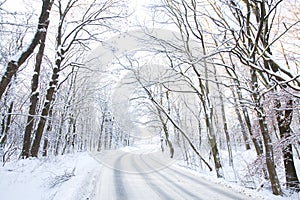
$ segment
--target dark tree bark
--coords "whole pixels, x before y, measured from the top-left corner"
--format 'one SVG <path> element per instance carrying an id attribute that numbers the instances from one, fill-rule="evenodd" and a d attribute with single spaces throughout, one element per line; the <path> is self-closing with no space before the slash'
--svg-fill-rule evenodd
<path id="1" fill-rule="evenodd" d="M 14 105 L 13 100 L 10 104 L 7 115 L 5 118 L 4 116 L 1 124 L 2 128 L 2 129 L 0 137 L 0 148 L 4 146 L 6 142 L 7 138 L 7 135 L 10 129 L 11 123 L 11 119 L 12 115 L 11 115 L 13 108 Z"/>
<path id="2" fill-rule="evenodd" d="M 104 128 L 105 113 L 104 111 L 102 114 L 100 129 L 99 137 L 98 140 L 97 151 L 101 151 L 102 145 L 102 140 Z"/>
<path id="3" fill-rule="evenodd" d="M 74 151 L 75 148 L 75 145 L 77 136 L 76 131 L 77 131 L 76 128 L 76 119 L 73 119 L 72 122 L 72 138 L 71 145 Z"/>
<path id="4" fill-rule="evenodd" d="M 38 153 L 40 145 L 41 140 L 44 130 L 47 120 L 47 118 L 49 114 L 50 108 L 57 85 L 58 81 L 59 74 L 59 69 L 61 60 L 57 60 L 56 62 L 56 66 L 53 69 L 52 76 L 51 80 L 49 84 L 49 87 L 46 94 L 46 100 L 43 106 L 43 107 L 40 120 L 37 128 L 36 133 L 31 149 L 31 156 L 36 157 L 38 156 Z"/>
<path id="5" fill-rule="evenodd" d="M 43 149 L 43 151 L 42 156 L 46 157 L 48 154 L 48 148 L 49 140 L 47 136 L 44 138 Z"/>
<path id="6" fill-rule="evenodd" d="M 39 79 L 41 67 L 42 62 L 44 54 L 45 44 L 49 22 L 48 20 L 45 24 L 44 30 L 41 34 L 41 36 L 39 42 L 40 46 L 36 56 L 36 60 L 35 67 L 31 83 L 31 92 L 30 103 L 27 120 L 24 136 L 23 142 L 23 146 L 21 154 L 22 159 L 23 158 L 28 158 L 30 155 L 31 138 L 32 130 L 34 125 L 36 112 L 36 108 L 39 100 L 39 94 L 38 90 L 39 84 Z"/>

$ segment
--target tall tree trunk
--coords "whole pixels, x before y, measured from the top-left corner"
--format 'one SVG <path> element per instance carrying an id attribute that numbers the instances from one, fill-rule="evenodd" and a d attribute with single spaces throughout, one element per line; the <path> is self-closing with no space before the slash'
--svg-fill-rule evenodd
<path id="1" fill-rule="evenodd" d="M 216 137 L 213 127 L 212 128 L 213 124 L 211 122 L 212 119 L 209 117 L 207 113 L 204 115 L 206 115 L 205 120 L 207 128 L 207 132 L 210 144 L 213 157 L 215 166 L 215 168 L 217 175 L 218 178 L 223 178 L 224 176 L 222 169 L 221 160 L 220 161 L 219 151 L 218 149 Z M 204 112 L 206 112 L 205 110 Z"/>
<path id="2" fill-rule="evenodd" d="M 292 121 L 293 113 L 293 101 L 291 98 L 286 101 L 286 108 L 283 108 L 279 99 L 276 99 L 274 105 L 275 103 L 275 108 L 277 108 L 276 115 L 278 126 L 280 132 L 280 136 L 283 141 L 288 141 L 288 144 L 283 146 L 282 150 L 284 162 L 286 179 L 286 184 L 287 188 L 294 189 L 299 192 L 300 188 L 300 185 L 296 170 L 294 161 L 293 154 L 292 144 L 290 140 L 291 134 L 291 130 L 290 125 Z"/>
<path id="3" fill-rule="evenodd" d="M 207 134 L 211 147 L 211 151 L 213 156 L 215 167 L 216 173 L 218 178 L 223 178 L 224 176 L 218 148 L 217 143 L 215 131 L 213 125 L 213 110 L 209 97 L 209 87 L 207 79 L 208 81 L 207 66 L 205 69 L 206 82 L 205 87 L 203 84 L 201 79 L 200 78 L 198 79 L 200 88 L 201 90 L 201 94 L 198 94 L 203 107 L 203 109 L 205 117 L 206 130 Z M 199 78 L 200 76 L 201 78 L 200 74 L 199 74 L 194 65 L 194 70 Z"/>
<path id="4" fill-rule="evenodd" d="M 266 115 L 262 105 L 261 105 L 259 97 L 258 88 L 258 81 L 256 73 L 256 71 L 252 69 L 251 71 L 252 91 L 253 89 L 252 94 L 253 100 L 256 106 L 255 107 L 256 112 L 258 119 L 261 132 L 263 139 L 265 149 L 266 157 L 266 163 L 273 194 L 278 195 L 282 195 L 282 192 L 280 184 L 275 167 L 275 164 L 273 152 L 273 147 L 271 138 L 270 134 L 268 130 L 266 119 Z"/>
<path id="5" fill-rule="evenodd" d="M 221 109 L 223 122 L 223 126 L 226 139 L 226 141 L 229 157 L 229 166 L 233 166 L 233 157 L 232 153 L 231 142 L 228 128 L 227 121 L 226 117 L 224 104 L 223 102 L 223 98 L 221 93 L 219 93 L 219 97 L 221 102 Z M 217 85 L 219 85 L 218 83 Z"/>
<path id="6" fill-rule="evenodd" d="M 287 97 L 285 109 L 284 106 L 283 108 L 279 99 L 275 99 L 274 104 L 275 110 L 276 108 L 276 112 L 277 126 L 278 124 L 280 138 L 284 141 L 288 141 L 291 136 L 291 131 L 292 133 L 290 126 L 292 121 L 293 115 L 293 102 L 292 97 Z M 282 149 L 284 163 L 286 179 L 286 184 L 287 188 L 294 189 L 292 190 L 300 191 L 300 184 L 295 167 L 294 158 L 292 148 L 292 144 L 289 140 L 289 144 L 285 145 Z M 270 59 L 265 59 L 265 65 L 269 67 L 266 68 L 271 69 L 276 73 L 278 72 L 280 67 L 278 65 L 274 60 L 270 58 Z M 276 77 L 277 82 L 283 82 L 284 80 L 280 77 Z M 267 49 L 268 53 L 272 55 L 271 49 Z M 284 84 L 280 85 L 284 88 L 285 88 L 288 86 Z M 266 58 L 269 58 L 269 56 L 266 56 Z"/>
<path id="7" fill-rule="evenodd" d="M 233 158 L 231 144 L 229 132 L 228 127 L 225 110 L 224 101 L 221 91 L 220 85 L 217 76 L 216 66 L 214 64 L 213 67 L 213 71 L 217 87 L 219 100 L 220 100 L 221 109 L 221 113 L 223 122 L 223 127 L 225 135 L 227 148 L 229 157 L 229 166 L 233 166 Z"/>
<path id="8" fill-rule="evenodd" d="M 46 38 L 49 21 L 47 21 L 47 25 L 45 26 L 45 30 L 41 35 L 40 44 L 38 52 L 36 56 L 36 60 L 34 72 L 31 83 L 31 92 L 30 103 L 27 120 L 24 136 L 23 142 L 23 146 L 21 154 L 22 159 L 23 158 L 28 158 L 30 155 L 31 136 L 33 127 L 34 125 L 36 112 L 36 108 L 39 100 L 39 91 L 38 93 L 39 81 L 40 71 L 44 53 L 45 45 Z"/>
<path id="9" fill-rule="evenodd" d="M 38 44 L 39 44 L 41 39 L 47 30 L 49 22 L 49 16 L 54 0 L 43 0 L 42 8 L 41 13 L 39 17 L 37 30 L 30 44 L 25 48 L 15 61 L 13 58 L 7 65 L 7 67 L 3 76 L 0 82 L 0 98 L 1 100 L 3 94 L 8 86 L 12 78 L 17 72 L 19 68 L 30 56 L 34 51 L 34 50 Z"/>
<path id="10" fill-rule="evenodd" d="M 166 140 L 166 143 L 169 148 L 170 153 L 170 157 L 173 158 L 174 154 L 174 148 L 172 143 L 169 137 L 169 133 L 167 124 L 168 120 L 168 118 L 165 120 L 164 120 L 160 109 L 158 107 L 157 109 L 158 115 L 161 123 L 162 125 Z M 169 96 L 169 92 L 166 92 L 166 98 L 168 106 L 168 110 L 167 111 L 170 116 L 170 111 Z M 161 106 L 163 103 L 163 95 L 162 86 L 160 86 L 160 94 L 161 92 L 160 101 Z"/>
<path id="11" fill-rule="evenodd" d="M 41 139 L 43 134 L 44 130 L 47 120 L 47 118 L 49 114 L 50 108 L 57 85 L 58 81 L 58 77 L 59 67 L 58 68 L 57 66 L 53 68 L 53 72 L 51 80 L 49 84 L 49 87 L 46 94 L 46 98 L 42 111 L 41 116 L 37 129 L 36 133 L 31 149 L 31 156 L 36 157 L 38 156 L 38 153 L 40 146 Z M 59 63 L 60 65 L 60 60 Z"/>
<path id="12" fill-rule="evenodd" d="M 216 135 L 213 125 L 213 108 L 212 103 L 210 98 L 209 77 L 209 73 L 208 64 L 206 59 L 204 59 L 203 64 L 204 64 L 205 80 L 205 84 L 202 83 L 201 76 L 196 68 L 197 67 L 193 65 L 193 69 L 198 78 L 198 81 L 201 92 L 201 94 L 197 94 L 200 96 L 200 100 L 202 104 L 205 116 L 205 121 L 207 128 L 207 132 L 210 143 L 213 156 L 214 160 L 215 167 L 218 179 L 219 178 L 223 178 L 224 176 L 221 161 L 217 144 Z M 200 35 L 201 45 L 203 53 L 203 55 L 207 56 L 205 45 L 204 37 L 201 32 L 202 31 L 198 30 Z"/>

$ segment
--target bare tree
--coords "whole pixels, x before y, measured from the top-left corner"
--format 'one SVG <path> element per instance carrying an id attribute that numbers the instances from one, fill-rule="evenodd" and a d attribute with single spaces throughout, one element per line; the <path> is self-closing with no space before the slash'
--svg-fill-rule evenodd
<path id="1" fill-rule="evenodd" d="M 275 163 L 273 155 L 273 149 L 272 140 L 270 136 L 270 131 L 266 125 L 267 123 L 266 113 L 262 101 L 266 93 L 274 91 L 278 87 L 290 87 L 298 91 L 299 81 L 295 74 L 285 66 L 277 63 L 273 54 L 274 44 L 284 35 L 296 25 L 300 22 L 297 19 L 288 25 L 283 23 L 275 26 L 276 21 L 278 19 L 277 9 L 282 5 L 282 1 L 271 2 L 265 1 L 258 2 L 254 1 L 244 1 L 240 2 L 234 1 L 224 3 L 220 2 L 212 3 L 211 6 L 216 15 L 210 17 L 218 29 L 226 34 L 220 41 L 220 46 L 226 47 L 229 52 L 249 70 L 249 80 L 251 84 L 248 88 L 251 94 L 254 107 L 260 127 L 265 149 L 267 167 L 272 188 L 274 194 L 281 195 L 282 193 L 275 168 Z M 227 10 L 231 19 L 220 12 L 221 8 Z M 282 121 L 277 121 L 279 127 Z M 275 29 L 276 26 L 283 29 Z M 292 118 L 287 116 L 287 120 Z M 292 172 L 289 176 L 294 176 Z M 290 111 L 285 114 L 291 114 Z M 289 122 L 284 124 L 288 126 Z M 275 103 L 278 107 L 280 104 Z"/>
<path id="2" fill-rule="evenodd" d="M 4 74 L 1 79 L 0 84 L 0 98 L 1 100 L 2 96 L 6 90 L 12 78 L 17 72 L 20 67 L 30 56 L 31 55 L 38 44 L 42 37 L 42 36 L 47 29 L 49 21 L 49 16 L 51 9 L 54 0 L 47 0 L 43 1 L 41 12 L 39 18 L 37 29 L 30 44 L 23 49 L 22 51 L 15 55 L 12 59 L 8 61 L 6 69 Z"/>
<path id="3" fill-rule="evenodd" d="M 107 1 L 100 3 L 93 1 L 90 3 L 85 3 L 75 0 L 70 0 L 65 4 L 60 0 L 55 6 L 57 7 L 59 15 L 59 24 L 57 28 L 56 45 L 56 52 L 55 65 L 52 72 L 51 82 L 50 80 L 42 111 L 41 116 L 33 142 L 31 149 L 31 155 L 37 157 L 41 140 L 47 120 L 45 119 L 49 116 L 50 107 L 57 89 L 59 72 L 69 65 L 71 61 L 71 55 L 74 56 L 74 52 L 80 49 L 87 49 L 90 41 L 99 39 L 98 38 L 99 31 L 95 32 L 94 26 L 103 27 L 106 29 L 106 21 L 112 19 L 120 18 L 121 11 L 111 12 L 118 4 L 118 1 Z M 71 12 L 77 12 L 83 10 L 82 14 L 77 20 L 67 21 L 68 17 Z M 65 30 L 65 26 L 71 28 Z"/>

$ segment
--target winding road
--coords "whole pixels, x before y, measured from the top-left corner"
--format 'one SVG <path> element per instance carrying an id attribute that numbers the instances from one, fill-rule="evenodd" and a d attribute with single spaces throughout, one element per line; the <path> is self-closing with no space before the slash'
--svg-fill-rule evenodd
<path id="1" fill-rule="evenodd" d="M 95 158 L 103 164 L 100 176 L 99 184 L 97 190 L 97 199 L 102 200 L 158 200 L 162 199 L 175 200 L 188 200 L 192 199 L 203 200 L 235 200 L 239 199 L 244 200 L 249 199 L 253 199 L 243 194 L 237 193 L 223 186 L 202 179 L 196 175 L 188 172 L 180 170 L 180 168 L 176 167 L 172 160 L 168 158 L 158 151 L 153 151 L 149 150 L 139 150 L 127 152 L 119 150 L 110 151 L 106 151 L 96 155 Z"/>

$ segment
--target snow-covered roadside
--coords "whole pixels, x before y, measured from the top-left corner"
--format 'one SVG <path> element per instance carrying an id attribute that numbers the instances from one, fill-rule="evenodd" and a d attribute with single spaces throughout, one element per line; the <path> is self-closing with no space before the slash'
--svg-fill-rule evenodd
<path id="1" fill-rule="evenodd" d="M 186 171 L 200 178 L 217 184 L 222 185 L 233 190 L 233 191 L 244 194 L 250 197 L 254 197 L 255 199 L 264 200 L 293 200 L 300 199 L 300 194 L 295 193 L 290 196 L 286 196 L 284 197 L 280 196 L 276 196 L 271 193 L 271 191 L 261 190 L 262 191 L 253 190 L 249 189 L 237 184 L 238 183 L 229 182 L 223 179 L 220 179 L 216 178 L 214 172 L 206 174 L 202 173 L 200 173 L 194 170 L 189 168 L 185 163 L 181 161 L 177 161 L 176 165 L 173 166 L 179 169 L 178 170 L 182 171 Z"/>
<path id="2" fill-rule="evenodd" d="M 100 183 L 101 169 L 102 166 L 100 162 L 93 158 L 93 153 L 84 152 L 83 153 L 79 153 L 49 158 L 36 158 L 32 159 L 9 161 L 4 167 L 0 166 L 0 189 L 1 199 L 6 200 L 17 200 L 21 199 L 40 200 L 96 200 L 97 193 L 101 184 L 106 184 L 104 178 Z M 262 189 L 261 191 L 252 190 L 238 185 L 237 183 L 232 183 L 225 180 L 215 178 L 215 173 L 200 173 L 187 167 L 183 162 L 178 160 L 173 166 L 182 172 L 187 171 L 195 175 L 195 177 L 219 184 L 227 187 L 234 191 L 248 195 L 257 199 L 268 200 L 285 200 L 300 199 L 299 193 L 288 197 L 275 197 L 270 191 Z M 140 148 L 136 147 L 127 147 L 120 149 L 126 152 L 134 152 Z M 148 146 L 142 150 L 150 153 L 154 148 L 153 146 Z M 159 146 L 155 148 L 159 150 Z"/>
<path id="3" fill-rule="evenodd" d="M 38 158 L 12 161 L 7 163 L 4 167 L 0 166 L 0 189 L 1 199 L 17 200 L 21 199 L 42 200 L 62 200 L 60 199 L 71 200 L 94 199 L 98 178 L 100 174 L 100 164 L 91 157 L 88 152 L 86 152 L 69 155 L 59 156 L 45 159 L 43 158 Z"/>

